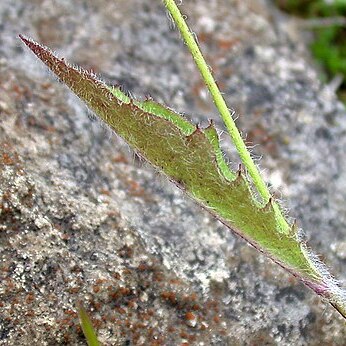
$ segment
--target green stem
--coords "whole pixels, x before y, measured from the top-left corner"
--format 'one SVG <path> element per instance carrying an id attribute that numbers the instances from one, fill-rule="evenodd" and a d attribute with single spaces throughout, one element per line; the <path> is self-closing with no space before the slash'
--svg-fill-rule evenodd
<path id="1" fill-rule="evenodd" d="M 210 69 L 207 64 L 195 39 L 174 0 L 164 0 L 164 4 L 171 15 L 183 38 L 188 48 L 191 53 L 196 64 L 219 112 L 229 133 L 241 159 L 252 179 L 254 184 L 266 204 L 271 197 L 269 190 L 252 158 L 231 115 L 224 99 L 213 77 Z M 275 211 L 282 231 L 288 233 L 289 227 L 283 216 L 277 203 L 272 203 Z"/>

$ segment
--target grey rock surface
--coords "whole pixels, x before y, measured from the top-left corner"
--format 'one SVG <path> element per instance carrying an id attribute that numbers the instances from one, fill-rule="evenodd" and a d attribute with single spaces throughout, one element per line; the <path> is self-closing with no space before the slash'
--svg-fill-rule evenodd
<path id="1" fill-rule="evenodd" d="M 17 38 L 18 33 L 24 33 L 49 46 L 70 61 L 93 70 L 109 83 L 120 84 L 139 98 L 151 94 L 156 99 L 190 115 L 193 121 L 204 124 L 213 117 L 219 128 L 223 128 L 190 57 L 169 20 L 160 1 L 138 0 L 117 1 L 95 0 L 1 0 L 0 6 L 0 345 L 85 345 L 76 313 L 77 303 L 84 304 L 93 321 L 103 345 L 345 345 L 346 335 L 345 323 L 331 307 L 285 272 L 232 234 L 147 165 L 139 161 L 122 141 L 90 117 L 82 104 L 64 87 L 58 84 L 35 57 L 24 48 Z M 184 1 L 183 7 L 229 104 L 237 111 L 238 122 L 249 143 L 261 144 L 253 149 L 255 155 L 263 156 L 260 164 L 268 181 L 306 232 L 310 244 L 345 285 L 346 241 L 346 111 L 329 87 L 320 83 L 303 40 L 292 23 L 276 11 L 270 2 L 262 0 Z M 235 168 L 239 161 L 227 138 L 223 135 L 223 144 Z"/>

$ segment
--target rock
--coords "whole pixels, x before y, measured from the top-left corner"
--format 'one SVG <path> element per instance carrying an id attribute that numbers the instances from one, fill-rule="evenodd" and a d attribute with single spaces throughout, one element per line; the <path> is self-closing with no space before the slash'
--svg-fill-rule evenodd
<path id="1" fill-rule="evenodd" d="M 249 345 L 257 344 L 280 345 L 343 345 L 345 338 L 344 322 L 335 311 L 292 277 L 237 238 L 152 169 L 138 160 L 121 140 L 88 116 L 85 108 L 67 89 L 57 83 L 16 38 L 20 32 L 42 41 L 68 60 L 93 69 L 109 83 L 119 83 L 139 98 L 151 93 L 154 98 L 190 115 L 193 121 L 205 124 L 211 116 L 223 128 L 190 57 L 170 23 L 160 1 L 134 0 L 124 2 L 99 0 L 79 2 L 43 0 L 1 0 L 0 9 L 0 248 L 1 253 L 0 284 L 0 345 L 85 345 L 76 312 L 77 302 L 83 304 L 92 319 L 101 342 L 105 345 Z M 253 149 L 255 155 L 264 155 L 260 165 L 268 171 L 267 176 L 289 207 L 290 213 L 304 229 L 314 250 L 322 254 L 336 275 L 345 282 L 344 259 L 337 251 L 331 251 L 330 244 L 345 240 L 346 120 L 344 107 L 318 80 L 318 74 L 309 59 L 305 41 L 298 35 L 288 35 L 293 26 L 265 0 L 213 0 L 206 2 L 185 2 L 183 7 L 230 106 L 237 111 L 239 125 L 249 141 L 262 145 Z M 238 160 L 224 135 L 224 147 L 236 168 Z"/>

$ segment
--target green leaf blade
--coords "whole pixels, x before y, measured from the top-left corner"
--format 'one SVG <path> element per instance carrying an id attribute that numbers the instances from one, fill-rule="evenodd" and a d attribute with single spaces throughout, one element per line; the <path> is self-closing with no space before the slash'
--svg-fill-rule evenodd
<path id="1" fill-rule="evenodd" d="M 86 311 L 83 306 L 80 305 L 78 309 L 78 314 L 83 332 L 88 344 L 88 346 L 100 346 L 100 344 L 98 341 L 95 330 L 94 329 L 91 321 Z"/>
<path id="2" fill-rule="evenodd" d="M 220 149 L 218 135 L 212 123 L 205 129 L 201 129 L 190 123 L 179 114 L 151 100 L 143 101 L 132 100 L 117 88 L 108 86 L 99 80 L 92 74 L 79 68 L 72 67 L 63 60 L 56 57 L 46 48 L 29 39 L 21 37 L 24 42 L 78 97 L 138 153 L 164 174 L 180 188 L 232 230 L 274 261 L 302 280 L 305 284 L 328 299 L 346 315 L 346 293 L 335 285 L 329 274 L 322 270 L 321 263 L 313 256 L 299 237 L 293 225 L 290 232 L 283 232 L 271 199 L 266 206 L 261 205 L 254 193 L 246 176 L 242 171 L 232 172 L 225 162 Z"/>

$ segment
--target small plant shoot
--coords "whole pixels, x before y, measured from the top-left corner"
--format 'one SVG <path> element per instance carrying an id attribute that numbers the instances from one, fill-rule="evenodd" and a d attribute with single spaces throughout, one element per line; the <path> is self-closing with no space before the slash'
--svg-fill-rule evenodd
<path id="1" fill-rule="evenodd" d="M 82 330 L 89 346 L 100 346 L 100 344 L 98 341 L 95 330 L 94 329 L 91 321 L 86 311 L 82 305 L 79 305 L 78 310 L 78 314 Z"/>
<path id="2" fill-rule="evenodd" d="M 125 95 L 118 87 L 108 86 L 91 73 L 69 64 L 63 59 L 58 58 L 47 48 L 24 36 L 19 36 L 23 41 L 54 73 L 67 86 L 104 122 L 117 134 L 123 138 L 133 150 L 151 164 L 177 186 L 231 230 L 304 283 L 318 294 L 326 299 L 346 319 L 346 292 L 301 239 L 300 232 L 294 222 L 291 226 L 280 210 L 279 204 L 266 192 L 266 187 L 256 172 L 251 172 L 251 164 L 241 154 L 242 164 L 237 171 L 232 171 L 227 164 L 220 149 L 218 134 L 212 122 L 205 128 L 199 128 L 178 113 L 150 99 L 143 101 L 133 99 Z M 166 6 L 172 16 L 189 48 L 192 43 L 185 39 L 190 32 L 180 13 L 173 1 L 165 1 Z M 210 90 L 216 105 L 219 109 L 212 90 Z M 177 22 L 183 20 L 183 27 Z M 210 87 L 210 80 L 205 80 Z M 244 165 L 249 174 L 245 172 Z"/>

